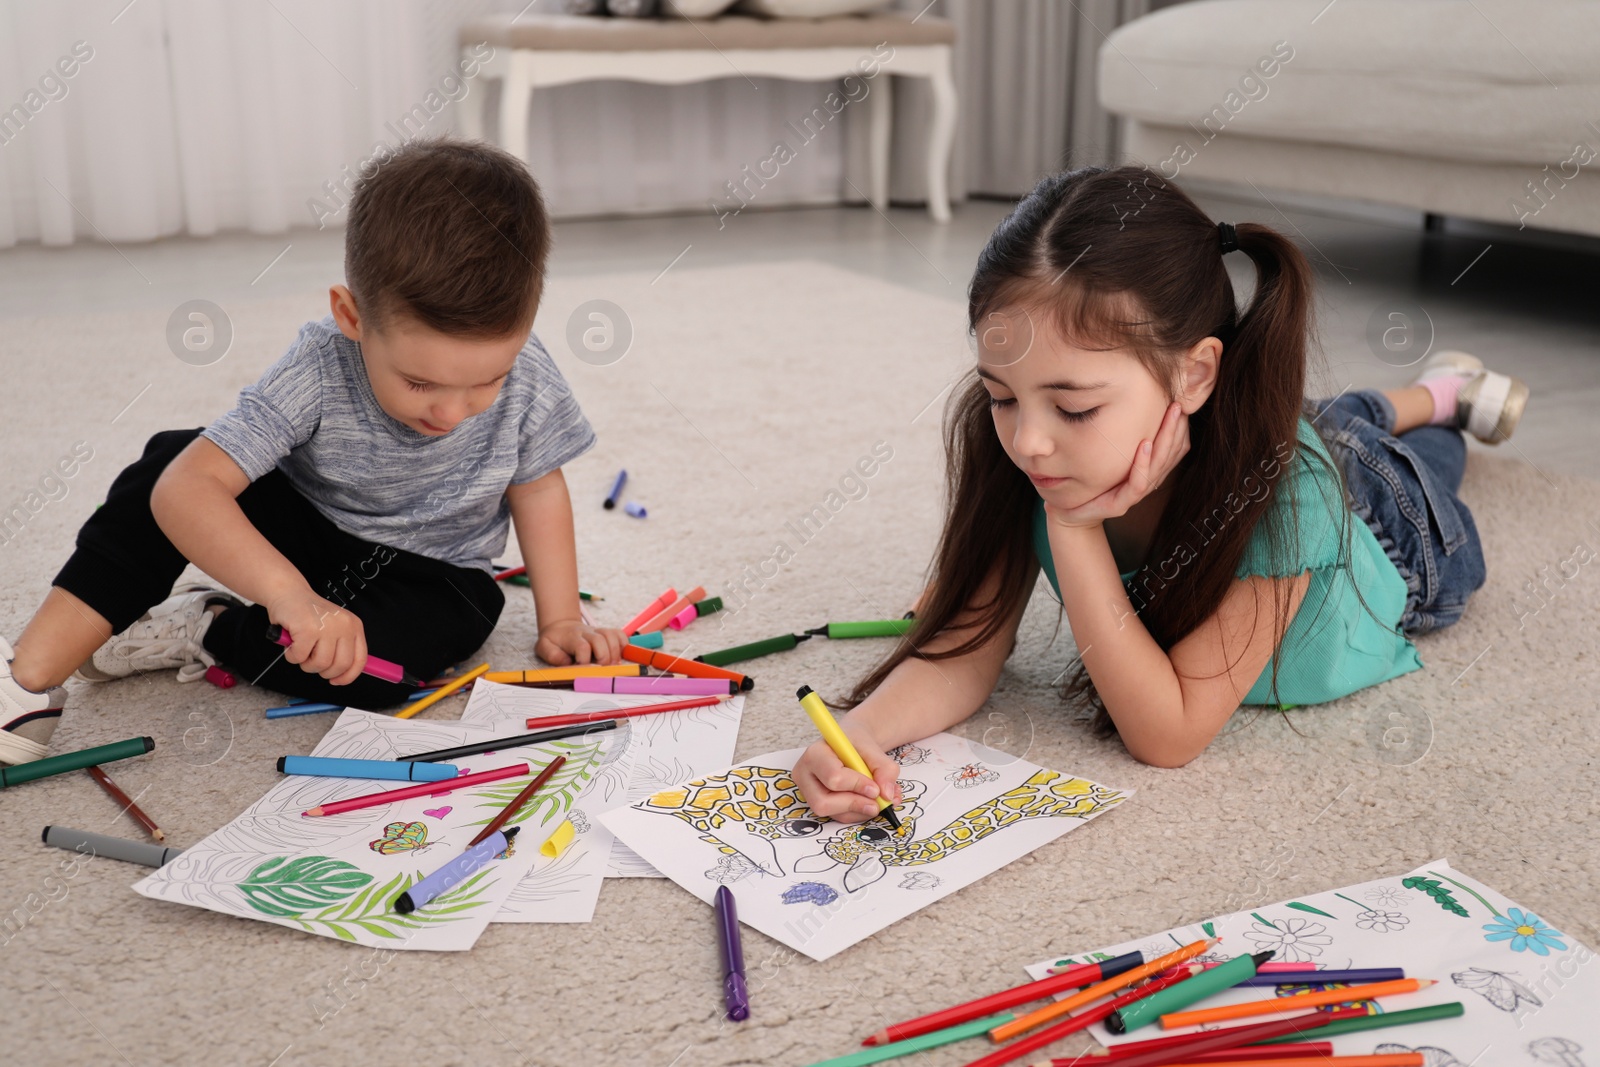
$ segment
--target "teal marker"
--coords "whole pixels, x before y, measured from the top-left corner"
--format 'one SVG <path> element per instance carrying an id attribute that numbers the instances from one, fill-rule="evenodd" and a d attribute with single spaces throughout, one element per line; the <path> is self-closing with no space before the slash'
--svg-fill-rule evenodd
<path id="1" fill-rule="evenodd" d="M 1271 950 L 1255 954 L 1237 957 L 1136 1001 L 1113 1013 L 1105 1021 L 1106 1029 L 1115 1034 L 1124 1034 L 1157 1021 L 1162 1015 L 1179 1011 L 1207 997 L 1233 987 L 1256 975 L 1258 966 L 1275 955 Z"/>
<path id="2" fill-rule="evenodd" d="M 980 1035 L 1015 1018 L 1013 1012 L 1004 1012 L 993 1016 L 968 1022 L 905 1040 L 863 1050 L 810 1065 L 810 1067 L 862 1067 Z"/>
<path id="3" fill-rule="evenodd" d="M 665 637 L 661 631 L 653 631 L 649 633 L 631 635 L 629 639 L 629 643 L 636 646 L 651 649 L 658 649 L 663 647 Z"/>
<path id="4" fill-rule="evenodd" d="M 444 781 L 458 776 L 459 770 L 454 764 L 364 759 L 353 759 L 287 755 L 279 758 L 277 769 L 284 774 L 353 778 L 365 778 L 423 782 Z"/>

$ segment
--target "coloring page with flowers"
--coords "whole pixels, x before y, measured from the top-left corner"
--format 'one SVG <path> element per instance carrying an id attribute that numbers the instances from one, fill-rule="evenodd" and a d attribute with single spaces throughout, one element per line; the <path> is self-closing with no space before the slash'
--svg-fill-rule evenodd
<path id="1" fill-rule="evenodd" d="M 1439 861 L 1401 875 L 1240 912 L 1080 955 L 1043 960 L 1025 968 L 1035 978 L 1047 977 L 1052 967 L 1103 959 L 1139 949 L 1147 960 L 1212 935 L 1223 939 L 1201 962 L 1272 950 L 1275 959 L 1319 970 L 1400 966 L 1408 978 L 1437 980 L 1431 988 L 1359 1003 L 1373 1015 L 1459 1001 L 1465 1010 L 1459 1017 L 1331 1036 L 1335 1054 L 1348 1056 L 1420 1051 L 1428 1067 L 1544 1063 L 1578 1067 L 1600 1063 L 1600 972 L 1593 952 L 1534 913 Z M 1330 985 L 1283 985 L 1232 990 L 1207 999 L 1195 1007 L 1219 1006 L 1340 986 Z M 1114 1035 L 1097 1023 L 1089 1031 L 1104 1045 L 1288 1017 L 1282 1013 L 1205 1026 Z"/>

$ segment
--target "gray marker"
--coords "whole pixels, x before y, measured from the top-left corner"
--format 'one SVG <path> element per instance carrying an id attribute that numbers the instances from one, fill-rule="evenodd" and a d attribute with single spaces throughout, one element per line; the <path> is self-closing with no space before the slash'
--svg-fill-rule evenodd
<path id="1" fill-rule="evenodd" d="M 89 856 L 105 857 L 152 867 L 161 867 L 181 854 L 183 850 L 158 844 L 129 840 L 66 827 L 45 826 L 42 836 L 43 842 L 49 846 L 74 851 Z"/>

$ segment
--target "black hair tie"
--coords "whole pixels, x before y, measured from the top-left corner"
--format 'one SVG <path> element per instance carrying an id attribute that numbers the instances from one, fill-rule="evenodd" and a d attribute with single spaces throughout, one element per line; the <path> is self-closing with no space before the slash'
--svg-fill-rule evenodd
<path id="1" fill-rule="evenodd" d="M 1234 226 L 1227 222 L 1219 222 L 1218 227 L 1220 238 L 1220 252 L 1224 255 L 1240 248 Z"/>

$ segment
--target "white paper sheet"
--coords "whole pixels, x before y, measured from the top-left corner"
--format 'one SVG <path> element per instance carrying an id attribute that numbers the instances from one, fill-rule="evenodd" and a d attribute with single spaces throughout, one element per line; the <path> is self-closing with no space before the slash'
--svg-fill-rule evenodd
<path id="1" fill-rule="evenodd" d="M 721 883 L 733 888 L 740 920 L 816 960 L 823 960 L 1045 844 L 1122 802 L 1133 794 L 1049 770 L 951 734 L 941 734 L 891 752 L 901 765 L 900 832 L 881 819 L 845 825 L 811 815 L 789 773 L 803 749 L 780 751 L 668 789 L 600 817 L 619 837 L 681 886 L 708 903 Z"/>
<path id="2" fill-rule="evenodd" d="M 1407 977 L 1437 979 L 1437 986 L 1376 1001 L 1381 1013 L 1459 1001 L 1465 1006 L 1461 1017 L 1331 1036 L 1336 1055 L 1421 1051 L 1428 1067 L 1600 1063 L 1600 979 L 1593 952 L 1495 891 L 1437 861 L 1399 875 L 1240 912 L 1076 956 L 1052 958 L 1026 967 L 1032 978 L 1046 977 L 1050 968 L 1142 950 L 1148 959 L 1214 934 L 1224 940 L 1201 961 L 1274 950 L 1275 958 L 1317 969 L 1403 967 Z M 1234 990 L 1206 999 L 1197 1008 L 1290 995 L 1306 986 L 1279 986 Z M 1097 1024 L 1089 1032 L 1106 1045 L 1213 1028 L 1141 1029 L 1119 1037 Z M 1241 1019 L 1216 1026 L 1268 1021 L 1281 1015 Z"/>
<path id="3" fill-rule="evenodd" d="M 627 800 L 636 802 L 678 782 L 726 768 L 733 760 L 745 697 L 736 695 L 716 705 L 620 720 L 617 731 L 632 767 Z M 662 698 L 573 693 L 566 690 L 536 689 L 484 682 L 475 683 L 462 721 L 524 724 L 528 718 L 635 707 L 664 702 Z M 609 877 L 662 877 L 661 873 L 620 841 L 612 843 L 605 873 Z M 599 849 L 601 836 L 611 832 L 596 822 L 591 848 Z M 534 729 L 521 724 L 516 732 Z"/>
<path id="4" fill-rule="evenodd" d="M 522 827 L 509 856 L 492 863 L 452 891 L 407 916 L 395 912 L 393 902 L 407 887 L 462 853 L 472 835 L 530 781 L 526 774 L 459 791 L 440 781 L 436 794 L 328 816 L 308 817 L 301 813 L 318 804 L 400 787 L 397 782 L 288 775 L 241 815 L 132 887 L 144 896 L 201 907 L 370 946 L 396 949 L 457 951 L 469 949 L 533 865 L 542 845 L 567 817 L 615 745 L 605 734 L 460 758 L 453 764 L 467 771 L 481 771 L 527 759 L 536 769 L 561 754 L 568 762 L 510 823 Z M 404 720 L 348 708 L 314 749 L 313 755 L 386 760 L 497 736 L 481 725 Z"/>

